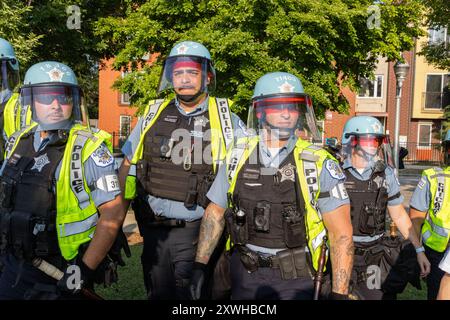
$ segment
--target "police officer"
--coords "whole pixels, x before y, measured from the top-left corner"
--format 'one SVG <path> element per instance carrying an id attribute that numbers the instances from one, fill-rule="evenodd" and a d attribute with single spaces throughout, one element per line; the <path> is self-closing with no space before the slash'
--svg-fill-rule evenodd
<path id="1" fill-rule="evenodd" d="M 227 156 L 227 164 L 222 166 L 207 196 L 211 200 L 202 221 L 194 271 L 190 287 L 193 298 L 198 298 L 204 276 L 204 265 L 208 262 L 226 223 L 234 247 L 231 257 L 231 277 L 232 299 L 313 299 L 313 277 L 319 268 L 321 245 L 327 232 L 330 241 L 333 282 L 331 299 L 347 299 L 349 281 L 352 267 L 353 249 L 349 202 L 344 185 L 344 175 L 332 156 L 324 150 L 304 140 L 318 135 L 311 99 L 304 91 L 302 84 L 296 76 L 285 72 L 273 72 L 263 76 L 256 82 L 249 114 L 248 129 L 254 129 L 258 133 L 238 140 Z M 317 199 L 320 192 L 328 192 L 328 197 Z"/>
<path id="2" fill-rule="evenodd" d="M 160 81 L 159 90 L 173 89 L 176 97 L 163 100 L 151 101 L 123 147 L 125 157 L 119 170 L 120 183 L 125 186 L 125 199 L 134 199 L 133 206 L 144 243 L 142 258 L 145 285 L 150 299 L 189 299 L 188 283 L 192 270 L 201 218 L 208 203 L 206 194 L 216 174 L 219 162 L 224 159 L 227 146 L 231 143 L 235 129 L 245 130 L 245 126 L 239 118 L 230 112 L 231 101 L 210 96 L 215 83 L 215 74 L 209 51 L 201 44 L 190 40 L 175 44 L 165 62 Z"/>
<path id="3" fill-rule="evenodd" d="M 87 125 L 87 114 L 83 104 L 83 93 L 71 68 L 59 62 L 47 61 L 33 65 L 28 69 L 20 93 L 22 101 L 32 109 L 33 124 L 17 131 L 9 138 L 0 175 L 2 197 L 0 205 L 0 249 L 4 256 L 5 269 L 0 279 L 0 299 L 39 299 L 78 298 L 82 288 L 92 286 L 92 282 L 101 282 L 113 274 L 110 256 L 106 257 L 124 220 L 125 214 L 113 157 L 108 147 L 110 135 L 102 131 L 91 131 Z M 65 272 L 59 282 L 40 270 L 47 263 Z"/>
<path id="4" fill-rule="evenodd" d="M 3 132 L 2 138 L 3 140 L 0 144 L 0 154 L 3 154 L 4 148 L 3 150 L 4 144 L 7 139 L 15 130 L 15 107 L 18 100 L 18 93 L 15 92 L 19 84 L 19 63 L 12 46 L 9 42 L 2 38 L 0 38 L 0 127 Z"/>
<path id="5" fill-rule="evenodd" d="M 355 246 L 354 270 L 352 280 L 355 290 L 361 299 L 379 300 L 383 298 L 383 291 L 393 291 L 385 282 L 386 277 L 393 277 L 394 270 L 390 269 L 400 254 L 401 244 L 398 238 L 393 239 L 384 237 L 386 209 L 404 237 L 410 240 L 416 249 L 422 276 L 426 275 L 429 271 L 429 263 L 424 254 L 418 238 L 412 227 L 411 221 L 402 205 L 403 197 L 400 193 L 399 183 L 392 166 L 391 152 L 388 137 L 384 134 L 383 127 L 380 121 L 373 117 L 367 116 L 355 116 L 348 120 L 344 126 L 342 138 L 342 149 L 343 167 L 346 177 L 345 185 L 351 201 L 351 213 L 353 228 L 353 239 Z M 407 273 L 396 275 L 402 277 Z"/>
<path id="6" fill-rule="evenodd" d="M 410 204 L 410 215 L 417 233 L 422 235 L 422 241 L 424 245 L 426 255 L 431 263 L 431 271 L 427 278 L 427 291 L 429 300 L 435 300 L 438 293 L 440 283 L 444 273 L 438 266 L 443 257 L 445 250 L 449 246 L 450 230 L 450 143 L 450 129 L 443 140 L 444 162 L 444 167 L 431 168 L 423 171 L 422 176 L 413 194 Z"/>

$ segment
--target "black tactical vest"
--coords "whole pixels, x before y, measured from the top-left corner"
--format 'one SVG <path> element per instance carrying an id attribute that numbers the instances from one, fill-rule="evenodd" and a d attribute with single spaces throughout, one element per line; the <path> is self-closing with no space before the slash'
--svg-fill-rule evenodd
<path id="1" fill-rule="evenodd" d="M 356 178 L 347 169 L 345 170 L 346 176 L 345 186 L 349 195 L 351 206 L 351 216 L 353 228 L 353 234 L 357 236 L 372 236 L 379 235 L 385 232 L 385 216 L 387 208 L 388 199 L 388 195 L 386 187 L 385 175 L 385 171 L 374 173 L 369 180 L 363 181 Z"/>
<path id="2" fill-rule="evenodd" d="M 161 113 L 157 120 L 147 132 L 143 142 L 143 157 L 137 164 L 138 190 L 142 187 L 147 193 L 157 197 L 184 202 L 185 207 L 191 208 L 197 204 L 205 208 L 209 204 L 206 194 L 214 179 L 212 160 L 211 149 L 210 124 L 208 111 L 198 116 L 189 116 L 181 115 L 173 100 Z M 189 140 L 184 135 L 182 139 L 176 132 L 177 128 L 189 133 Z"/>
<path id="3" fill-rule="evenodd" d="M 0 178 L 2 195 L 0 219 L 0 247 L 2 252 L 10 252 L 20 259 L 30 260 L 36 257 L 46 257 L 60 254 L 56 230 L 56 201 L 54 190 L 55 182 L 55 171 L 64 154 L 65 144 L 49 145 L 41 151 L 35 152 L 33 145 L 33 132 L 22 137 L 14 152 L 9 159 Z"/>
<path id="4" fill-rule="evenodd" d="M 235 209 L 233 213 L 234 219 L 230 227 L 234 244 L 245 245 L 246 243 L 269 248 L 293 248 L 306 245 L 306 238 L 304 217 L 305 211 L 304 201 L 299 186 L 296 192 L 296 170 L 293 152 L 280 164 L 279 168 L 267 175 L 267 169 L 261 164 L 258 145 L 253 152 L 257 152 L 258 164 L 250 164 L 249 160 L 253 157 L 250 156 L 240 170 L 237 177 L 234 193 L 231 200 Z"/>

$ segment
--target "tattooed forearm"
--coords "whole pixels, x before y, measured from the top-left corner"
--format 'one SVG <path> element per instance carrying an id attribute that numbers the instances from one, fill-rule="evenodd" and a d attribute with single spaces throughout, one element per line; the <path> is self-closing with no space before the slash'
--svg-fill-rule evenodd
<path id="1" fill-rule="evenodd" d="M 199 241 L 197 250 L 196 261 L 203 263 L 208 263 L 209 259 L 215 248 L 221 236 L 224 229 L 225 222 L 224 218 L 224 214 L 225 210 L 216 205 L 212 203 L 206 208 L 201 224 L 200 228 Z"/>
<path id="2" fill-rule="evenodd" d="M 332 286 L 334 292 L 344 294 L 348 294 L 348 288 L 352 270 L 354 249 L 353 244 L 352 237 L 345 236 L 341 236 L 335 239 L 330 235 L 331 247 L 331 257 L 333 280 Z"/>

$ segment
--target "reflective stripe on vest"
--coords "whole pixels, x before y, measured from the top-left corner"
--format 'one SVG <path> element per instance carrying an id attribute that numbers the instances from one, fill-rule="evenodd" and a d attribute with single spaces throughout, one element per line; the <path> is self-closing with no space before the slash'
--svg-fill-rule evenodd
<path id="1" fill-rule="evenodd" d="M 88 128 L 80 125 L 75 125 L 70 131 L 61 165 L 61 169 L 59 178 L 57 182 L 56 191 L 57 196 L 56 203 L 57 212 L 56 221 L 59 245 L 62 256 L 67 260 L 71 260 L 77 256 L 79 246 L 84 243 L 89 242 L 93 237 L 98 219 L 97 209 L 92 199 L 86 178 L 83 174 L 83 165 L 95 150 L 99 148 L 102 143 L 107 143 L 108 135 L 101 131 L 92 133 Z"/>
<path id="2" fill-rule="evenodd" d="M 442 237 L 448 238 L 450 233 L 450 229 L 445 228 L 437 225 L 435 224 L 434 223 L 430 216 L 427 216 L 426 220 L 430 225 L 434 233 L 435 233 Z"/>
<path id="3" fill-rule="evenodd" d="M 82 221 L 70 223 L 66 223 L 64 226 L 60 226 L 61 229 L 60 232 L 65 237 L 83 233 L 89 230 L 97 225 L 98 218 L 98 214 L 95 214 Z"/>
<path id="4" fill-rule="evenodd" d="M 294 155 L 297 171 L 298 178 L 304 199 L 306 212 L 305 222 L 307 235 L 308 247 L 309 251 L 312 256 L 313 267 L 317 271 L 320 254 L 320 248 L 326 232 L 320 213 L 317 208 L 317 199 L 320 192 L 319 177 L 322 169 L 322 165 L 326 158 L 335 159 L 328 153 L 322 149 L 312 145 L 305 141 L 298 139 L 294 151 Z M 258 144 L 259 137 L 240 138 L 235 147 L 228 152 L 227 159 L 227 177 L 230 184 L 228 194 L 232 195 L 235 188 L 238 173 L 253 151 Z M 315 162 L 305 160 L 305 158 L 314 159 Z M 302 158 L 301 155 L 308 155 Z M 229 207 L 233 204 L 228 203 Z"/>
<path id="5" fill-rule="evenodd" d="M 448 245 L 450 237 L 450 167 L 443 168 L 433 168 L 425 170 L 422 174 L 428 179 L 430 187 L 431 200 L 427 215 L 422 228 L 422 234 L 423 242 L 429 247 L 438 252 L 444 252 Z"/>
<path id="6" fill-rule="evenodd" d="M 15 132 L 9 137 L 5 147 L 5 161 L 7 161 L 13 153 L 18 143 L 18 142 L 23 135 L 27 133 L 36 126 L 37 126 L 37 123 L 34 123 L 30 125 L 22 128 L 18 131 Z"/>
<path id="7" fill-rule="evenodd" d="M 150 102 L 146 110 L 144 119 L 142 124 L 140 138 L 139 142 L 132 159 L 130 165 L 131 163 L 130 169 L 127 175 L 125 182 L 124 199 L 134 199 L 136 196 L 136 165 L 138 161 L 142 158 L 143 148 L 143 143 L 146 132 L 149 130 L 160 114 L 165 108 L 169 104 L 170 100 L 168 99 L 165 101 L 161 99 L 150 101 Z M 130 171 L 134 168 L 132 173 Z"/>
<path id="8" fill-rule="evenodd" d="M 159 109 L 164 100 L 160 99 L 156 100 L 154 104 L 150 105 L 150 106 L 149 110 L 144 119 L 143 122 L 141 129 L 141 135 L 148 131 L 151 125 L 153 119 L 154 117 L 156 121 L 155 115 L 159 115 Z"/>
<path id="9" fill-rule="evenodd" d="M 208 104 L 208 108 L 211 125 L 211 150 L 213 161 L 213 172 L 216 172 L 217 164 L 221 162 L 225 159 L 227 146 L 232 143 L 233 135 L 231 120 L 231 113 L 230 113 L 228 100 L 224 99 L 209 97 Z M 140 139 L 138 145 L 131 161 L 131 165 L 136 165 L 138 161 L 142 158 L 143 150 L 143 142 L 148 131 L 157 120 L 162 111 L 169 105 L 171 99 L 167 99 L 165 100 L 158 100 L 150 102 L 149 106 L 142 125 Z M 125 184 L 125 199 L 133 199 L 136 195 L 136 173 L 132 174 L 128 173 Z M 231 125 L 231 136 L 229 133 Z"/>
<path id="10" fill-rule="evenodd" d="M 70 175 L 70 185 L 73 192 L 77 198 L 79 206 L 81 210 L 86 209 L 90 203 L 90 199 L 89 195 L 86 191 L 83 181 L 82 162 L 82 158 L 81 154 L 84 146 L 89 137 L 82 134 L 78 134 L 75 140 L 72 150 L 71 158 Z M 67 235 L 67 229 L 66 232 Z"/>
<path id="11" fill-rule="evenodd" d="M 5 105 L 3 113 L 4 121 L 4 127 L 3 129 L 7 138 L 8 138 L 17 130 L 15 121 L 17 105 L 19 104 L 19 94 L 14 92 L 8 101 Z"/>
<path id="12" fill-rule="evenodd" d="M 102 131 L 92 134 L 87 127 L 76 124 L 71 128 L 62 160 L 61 161 L 61 168 L 58 181 L 56 183 L 56 225 L 59 247 L 62 255 L 67 261 L 71 260 L 77 256 L 79 246 L 91 240 L 95 231 L 95 227 L 98 219 L 97 209 L 90 196 L 90 192 L 87 186 L 86 178 L 83 174 L 83 170 L 79 169 L 90 156 L 104 141 L 107 136 Z M 38 124 L 33 122 L 32 124 L 14 133 L 8 140 L 8 145 L 7 158 L 9 158 L 14 151 L 23 135 L 27 133 Z M 77 198 L 79 191 L 84 195 L 79 198 Z M 81 184 L 74 179 L 81 178 Z M 85 196 L 84 191 L 87 195 L 87 201 Z M 76 185 L 75 189 L 72 184 Z"/>
<path id="13" fill-rule="evenodd" d="M 301 139 L 298 139 L 294 151 L 298 177 L 303 195 L 305 199 L 306 215 L 306 224 L 308 247 L 309 247 L 314 269 L 317 270 L 320 257 L 320 251 L 326 231 L 317 202 L 320 192 L 319 178 L 322 170 L 323 162 L 327 159 L 335 160 L 329 153 L 324 150 Z M 329 254 L 327 250 L 327 260 Z"/>
<path id="14" fill-rule="evenodd" d="M 224 98 L 216 98 L 216 103 L 217 107 L 220 117 L 219 117 L 221 122 L 222 134 L 224 138 L 226 147 L 230 146 L 233 140 L 233 133 L 231 113 L 229 108 L 228 99 Z"/>

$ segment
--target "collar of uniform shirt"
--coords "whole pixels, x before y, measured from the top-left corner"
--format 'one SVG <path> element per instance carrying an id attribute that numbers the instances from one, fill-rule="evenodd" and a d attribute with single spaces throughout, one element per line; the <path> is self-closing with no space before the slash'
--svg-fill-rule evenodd
<path id="1" fill-rule="evenodd" d="M 368 180 L 370 177 L 372 173 L 372 169 L 370 167 L 366 167 L 362 173 L 361 173 L 355 169 L 352 165 L 351 160 L 350 158 L 346 158 L 343 163 L 342 165 L 342 169 L 349 169 L 350 173 L 354 175 L 355 176 L 357 175 L 361 177 L 362 179 L 360 180 Z"/>
<path id="2" fill-rule="evenodd" d="M 209 96 L 207 95 L 204 101 L 198 105 L 194 111 L 188 113 L 181 107 L 179 102 L 177 98 L 175 98 L 175 104 L 177 108 L 182 115 L 189 116 L 189 117 L 199 115 L 205 112 L 208 108 L 208 106 Z"/>
<path id="3" fill-rule="evenodd" d="M 281 148 L 276 156 L 272 157 L 272 156 L 268 148 L 263 139 L 260 139 L 259 150 L 260 150 L 261 160 L 264 166 L 267 167 L 271 166 L 272 167 L 278 167 L 281 162 L 292 152 L 295 147 L 297 139 L 295 136 L 291 136 L 288 141 L 286 145 Z"/>

